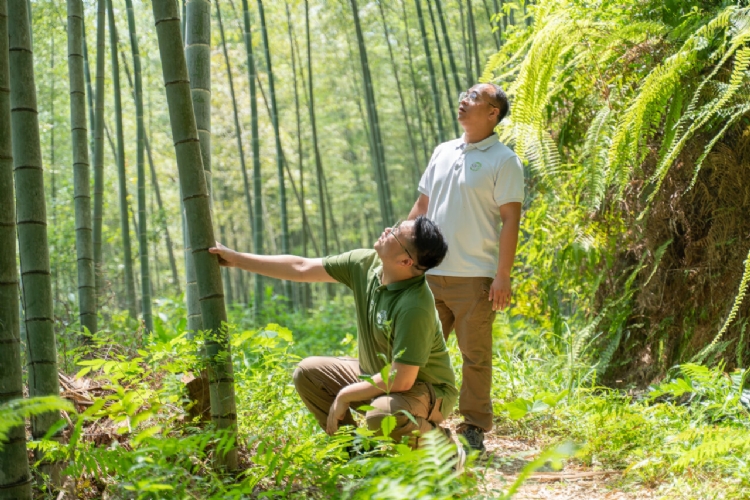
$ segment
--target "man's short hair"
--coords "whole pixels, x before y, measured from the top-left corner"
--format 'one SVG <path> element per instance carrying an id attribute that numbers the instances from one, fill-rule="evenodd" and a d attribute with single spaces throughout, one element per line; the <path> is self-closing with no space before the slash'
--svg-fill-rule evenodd
<path id="1" fill-rule="evenodd" d="M 412 243 L 415 249 L 415 255 L 416 259 L 415 268 L 421 271 L 426 271 L 439 265 L 443 260 L 448 250 L 448 245 L 442 233 L 436 224 L 424 215 L 420 215 L 415 219 L 413 229 L 413 239 Z"/>
<path id="2" fill-rule="evenodd" d="M 509 102 L 507 96 L 503 90 L 500 86 L 493 83 L 486 83 L 493 88 L 494 92 L 492 95 L 493 99 L 500 105 L 497 123 L 499 124 L 507 115 L 509 111 Z"/>

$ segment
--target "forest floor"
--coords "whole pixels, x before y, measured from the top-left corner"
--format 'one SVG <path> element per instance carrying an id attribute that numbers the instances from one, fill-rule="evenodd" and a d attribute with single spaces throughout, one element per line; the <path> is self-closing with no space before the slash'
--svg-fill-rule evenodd
<path id="1" fill-rule="evenodd" d="M 513 498 L 519 500 L 608 500 L 652 499 L 663 498 L 660 494 L 642 485 L 625 484 L 622 480 L 622 471 L 614 470 L 602 470 L 592 467 L 588 467 L 575 460 L 565 460 L 562 469 L 556 471 L 548 467 L 533 473 L 521 486 Z M 543 451 L 544 444 L 537 440 L 496 434 L 494 430 L 485 435 L 486 454 L 476 460 L 472 467 L 472 471 L 484 477 L 480 482 L 483 493 L 489 496 L 500 496 L 517 478 L 523 468 Z M 454 432 L 460 420 L 453 418 L 446 423 Z"/>

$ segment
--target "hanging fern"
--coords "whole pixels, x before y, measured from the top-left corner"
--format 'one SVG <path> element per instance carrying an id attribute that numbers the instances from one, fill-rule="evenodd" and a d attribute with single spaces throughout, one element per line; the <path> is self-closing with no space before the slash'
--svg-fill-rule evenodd
<path id="1" fill-rule="evenodd" d="M 711 102 L 708 106 L 704 107 L 696 120 L 692 120 L 690 124 L 681 136 L 676 136 L 671 147 L 665 156 L 660 162 L 650 181 L 657 184 L 647 200 L 647 206 L 651 203 L 658 192 L 669 168 L 684 147 L 686 143 L 694 134 L 699 129 L 715 116 L 718 111 L 730 103 L 735 94 L 743 84 L 747 68 L 750 63 L 750 48 L 743 48 L 736 52 L 733 70 L 730 79 L 730 85 L 719 99 Z M 750 40 L 750 28 L 748 28 L 744 41 Z M 724 57 L 728 57 L 729 53 Z"/>
<path id="2" fill-rule="evenodd" d="M 694 359 L 704 359 L 716 346 L 728 329 L 730 324 L 733 322 L 736 317 L 748 288 L 748 283 L 750 283 L 750 251 L 744 263 L 744 270 L 739 287 L 739 289 L 729 314 L 721 328 L 710 344 L 703 349 Z"/>
<path id="3" fill-rule="evenodd" d="M 693 176 L 686 192 L 692 189 L 697 181 L 698 175 L 703 163 L 718 141 L 723 138 L 728 129 L 735 124 L 743 116 L 750 111 L 750 103 L 742 105 L 736 106 L 734 113 L 725 120 L 725 124 L 721 129 L 709 142 L 705 147 L 703 152 L 696 162 L 694 169 Z"/>
<path id="4" fill-rule="evenodd" d="M 606 152 L 609 148 L 613 127 L 612 118 L 613 114 L 609 104 L 605 104 L 597 114 L 587 132 L 581 157 L 584 164 L 585 172 L 584 177 L 587 183 L 586 190 L 588 197 L 588 204 L 593 210 L 598 208 L 606 188 L 605 170 L 606 160 Z"/>

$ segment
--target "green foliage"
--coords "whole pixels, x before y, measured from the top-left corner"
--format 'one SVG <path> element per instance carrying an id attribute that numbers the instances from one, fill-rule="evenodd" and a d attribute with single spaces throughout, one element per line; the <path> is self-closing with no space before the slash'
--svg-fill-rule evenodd
<path id="1" fill-rule="evenodd" d="M 73 408 L 70 402 L 55 396 L 44 396 L 34 398 L 13 400 L 0 406 L 0 449 L 2 446 L 3 442 L 7 440 L 9 431 L 13 428 L 24 424 L 26 419 L 53 411 L 65 411 L 72 412 Z"/>

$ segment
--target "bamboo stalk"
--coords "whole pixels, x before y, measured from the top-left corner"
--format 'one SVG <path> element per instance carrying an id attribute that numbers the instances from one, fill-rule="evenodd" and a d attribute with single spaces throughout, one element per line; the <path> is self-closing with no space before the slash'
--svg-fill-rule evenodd
<path id="1" fill-rule="evenodd" d="M 138 227 L 141 273 L 142 307 L 142 314 L 147 331 L 152 332 L 153 328 L 151 297 L 151 281 L 149 269 L 149 259 L 147 225 L 145 181 L 146 177 L 144 156 L 145 140 L 145 127 L 143 113 L 143 102 L 140 54 L 137 36 L 132 0 L 125 0 L 127 12 L 133 62 L 135 83 L 134 96 L 136 108 L 137 134 L 137 166 L 138 188 Z"/>
<path id="2" fill-rule="evenodd" d="M 127 176 L 125 166 L 125 155 L 120 81 L 119 74 L 118 35 L 116 27 L 112 0 L 107 1 L 110 35 L 110 45 L 115 113 L 115 132 L 117 144 L 117 151 L 116 160 L 118 173 L 120 220 L 123 250 L 125 289 L 127 308 L 132 318 L 137 318 L 131 243 L 130 237 L 127 183 Z"/>
<path id="3" fill-rule="evenodd" d="M 276 99 L 275 86 L 269 42 L 263 4 L 262 0 L 257 0 L 261 31 L 265 55 L 266 69 L 268 74 L 269 86 L 269 94 L 272 112 L 272 125 L 274 130 L 277 164 L 277 171 L 279 186 L 280 213 L 281 215 L 281 250 L 283 254 L 289 254 L 289 234 L 285 180 L 281 148 L 281 141 L 279 129 L 278 107 Z M 283 286 L 285 295 L 290 301 L 292 298 L 292 287 L 290 281 L 284 281 Z"/>
<path id="4" fill-rule="evenodd" d="M 255 83 L 257 78 L 253 49 L 251 30 L 250 14 L 247 0 L 242 0 L 244 28 L 243 37 L 246 50 L 251 110 L 251 125 L 253 160 L 253 184 L 254 218 L 252 226 L 253 236 L 253 248 L 256 254 L 263 254 L 263 228 L 262 185 L 260 155 L 257 98 Z M 260 323 L 263 298 L 263 278 L 259 275 L 255 275 L 254 298 L 255 305 L 254 310 L 254 317 L 256 324 Z"/>
<path id="5" fill-rule="evenodd" d="M 430 52 L 429 43 L 422 13 L 421 0 L 415 0 L 415 2 L 425 54 L 427 62 L 432 92 L 432 96 L 436 119 L 438 132 L 438 139 L 441 144 L 446 141 L 441 113 L 441 103 L 436 80 L 434 68 Z"/>
<path id="6" fill-rule="evenodd" d="M 208 366 L 212 421 L 216 428 L 229 433 L 231 440 L 225 448 L 218 448 L 216 455 L 218 465 L 230 470 L 237 469 L 237 450 L 233 440 L 237 430 L 236 423 L 237 417 L 230 345 L 226 325 L 227 318 L 218 258 L 208 252 L 208 248 L 214 245 L 216 240 L 213 227 L 208 186 L 202 163 L 203 159 L 195 117 L 187 63 L 181 42 L 179 8 L 176 0 L 154 0 L 152 4 L 158 39 L 171 125 L 179 173 L 181 190 L 195 263 L 203 326 L 210 334 L 204 343 Z M 192 25 L 186 31 L 192 32 Z"/>
<path id="7" fill-rule="evenodd" d="M 0 0 L 0 346 L 0 363 L 3 367 L 0 371 L 0 406 L 23 397 L 23 372 L 21 352 L 19 305 L 19 279 L 16 260 L 16 217 L 14 204 L 13 155 L 11 124 L 10 75 L 9 63 L 8 12 L 6 0 Z M 32 500 L 31 478 L 27 452 L 25 426 L 20 425 L 8 430 L 6 440 L 0 441 L 0 498 L 7 499 Z"/>
<path id="8" fill-rule="evenodd" d="M 22 289 L 22 304 L 25 314 L 29 397 L 58 395 L 57 351 L 54 332 L 52 292 L 43 169 L 40 142 L 32 39 L 27 0 L 8 0 L 8 39 L 12 151 L 16 199 L 16 209 Z M 52 411 L 31 417 L 31 430 L 34 440 L 42 439 L 61 416 L 58 411 Z M 48 461 L 42 452 L 36 452 L 37 459 L 42 461 L 39 470 L 50 476 L 52 485 L 61 485 L 60 461 Z M 59 439 L 61 435 L 58 429 L 53 438 Z"/>
<path id="9" fill-rule="evenodd" d="M 417 148 L 413 136 L 411 125 L 407 111 L 401 83 L 398 72 L 389 35 L 385 14 L 382 1 L 378 0 L 378 5 L 381 17 L 385 39 L 386 39 L 390 60 L 396 83 L 399 100 L 410 146 L 413 158 L 413 167 L 412 171 L 414 175 L 413 180 L 415 190 L 418 185 L 420 178 L 420 174 L 419 161 L 417 157 Z"/>
<path id="10" fill-rule="evenodd" d="M 435 41 L 438 52 L 438 58 L 440 65 L 446 92 L 446 104 L 448 111 L 449 119 L 454 132 L 454 136 L 458 136 L 459 132 L 456 117 L 451 113 L 452 109 L 450 104 L 455 100 L 451 91 L 448 77 L 443 55 L 442 47 L 441 47 L 437 25 L 432 7 L 432 3 L 427 1 L 428 11 Z M 458 94 L 458 88 L 456 88 L 456 94 Z"/>
<path id="11" fill-rule="evenodd" d="M 97 300 L 101 305 L 104 286 L 103 272 L 102 233 L 103 209 L 104 171 L 103 163 L 104 153 L 104 82 L 105 60 L 105 31 L 106 27 L 105 20 L 106 0 L 98 0 L 97 7 L 97 43 L 95 107 L 94 159 L 94 188 L 93 229 L 94 258 L 95 264 Z"/>
<path id="12" fill-rule="evenodd" d="M 82 328 L 86 328 L 89 333 L 96 333 L 97 327 L 96 294 L 92 231 L 90 181 L 90 168 L 88 152 L 88 137 L 84 77 L 83 36 L 84 29 L 83 22 L 84 16 L 82 0 L 68 0 L 68 61 L 70 88 L 70 115 L 74 178 L 74 197 L 75 203 L 79 309 L 79 318 Z"/>

